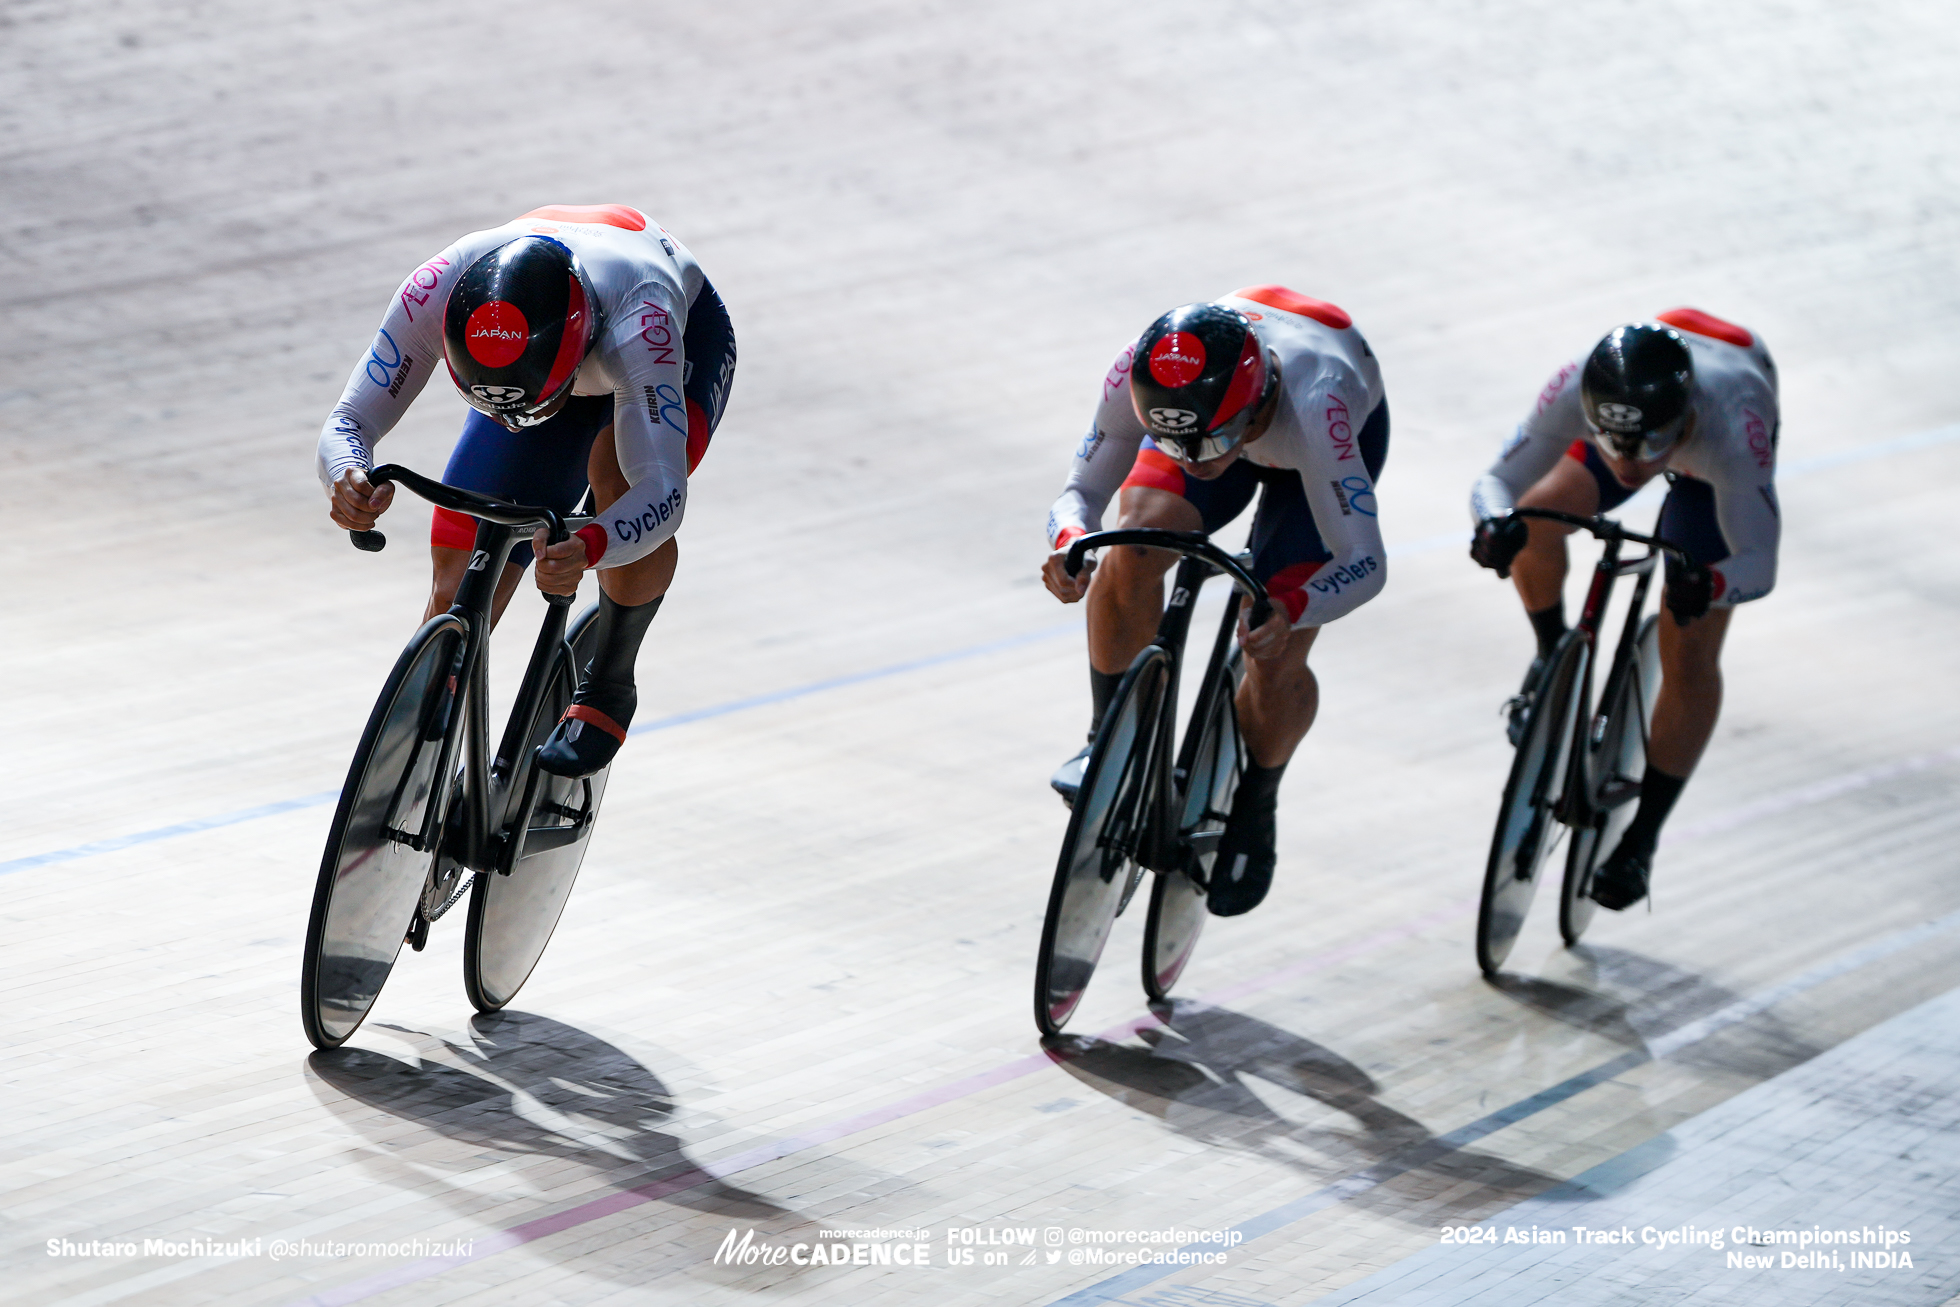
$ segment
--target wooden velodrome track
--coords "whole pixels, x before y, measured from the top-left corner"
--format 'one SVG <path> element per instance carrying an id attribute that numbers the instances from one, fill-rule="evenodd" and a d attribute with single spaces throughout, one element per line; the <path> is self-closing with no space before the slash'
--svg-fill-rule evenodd
<path id="1" fill-rule="evenodd" d="M 122 5 L 0 5 L 5 661 L 0 1218 L 8 1302 L 485 1303 L 1304 1303 L 1581 1171 L 1960 982 L 1951 932 L 1898 933 L 1960 909 L 1955 409 L 1957 22 L 1946 6 L 1623 5 L 736 4 Z M 358 555 L 327 520 L 311 468 L 313 438 L 397 279 L 454 236 L 547 202 L 639 204 L 691 245 L 730 303 L 743 351 L 729 415 L 694 483 L 679 579 L 641 659 L 642 717 L 558 937 L 509 1016 L 473 1021 L 459 981 L 459 918 L 404 963 L 349 1052 L 310 1057 L 296 1014 L 300 943 L 331 798 L 375 692 L 423 603 L 425 507 L 404 496 L 385 555 Z M 1126 917 L 1069 1043 L 1044 1057 L 1028 1016 L 1031 964 L 1064 811 L 1044 783 L 1085 722 L 1080 620 L 1038 588 L 1042 520 L 1112 352 L 1162 308 L 1268 280 L 1347 306 L 1383 358 L 1395 420 L 1382 512 L 1393 555 L 1388 590 L 1317 645 L 1324 708 L 1283 792 L 1279 884 L 1258 914 L 1210 928 L 1173 1014 L 1145 1013 Z M 1782 582 L 1734 622 L 1723 724 L 1675 819 L 1653 909 L 1607 919 L 1566 953 L 1540 907 L 1501 985 L 1476 975 L 1472 904 L 1507 754 L 1497 715 L 1529 652 L 1514 597 L 1463 558 L 1465 492 L 1552 369 L 1612 323 L 1691 303 L 1760 329 L 1784 371 Z M 948 1262 L 961 1229 L 1213 1230 L 1254 1231 L 1226 1262 L 1111 1286 L 1112 1267 Z M 931 1266 L 716 1266 L 727 1233 L 790 1244 L 829 1230 L 929 1230 Z M 439 473 L 462 406 L 434 384 L 383 453 Z M 49 1255 L 58 1241 L 246 1241 L 227 1255 Z M 462 1259 L 271 1249 L 294 1241 L 475 1241 Z M 1577 1089 L 1585 1071 L 1722 1012 L 1710 1037 Z M 499 646 L 505 693 L 541 607 L 527 590 Z"/>

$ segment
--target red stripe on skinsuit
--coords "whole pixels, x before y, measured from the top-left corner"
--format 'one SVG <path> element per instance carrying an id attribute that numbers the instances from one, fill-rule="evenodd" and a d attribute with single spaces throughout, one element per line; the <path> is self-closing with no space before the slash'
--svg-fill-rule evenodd
<path id="1" fill-rule="evenodd" d="M 474 546 L 476 531 L 476 519 L 438 506 L 434 508 L 431 524 L 430 541 L 432 546 L 464 550 L 471 550 Z"/>
<path id="2" fill-rule="evenodd" d="M 1698 309 L 1683 307 L 1669 310 L 1657 315 L 1657 320 L 1682 330 L 1720 340 L 1747 349 L 1754 343 L 1752 334 L 1744 328 L 1717 318 Z"/>
<path id="3" fill-rule="evenodd" d="M 1185 490 L 1185 475 L 1174 460 L 1156 449 L 1142 448 L 1139 452 L 1131 470 L 1120 487 L 1142 486 L 1164 490 L 1183 497 Z"/>
<path id="4" fill-rule="evenodd" d="M 647 218 L 638 211 L 623 205 L 577 206 L 554 206 L 543 207 L 522 215 L 519 220 L 553 221 L 580 224 L 609 225 L 631 231 L 646 230 Z"/>
<path id="5" fill-rule="evenodd" d="M 1298 622 L 1308 607 L 1310 597 L 1305 588 L 1312 577 L 1325 566 L 1326 561 L 1295 564 L 1280 570 L 1266 582 L 1267 593 L 1275 603 L 1285 608 L 1289 615 L 1289 624 Z"/>

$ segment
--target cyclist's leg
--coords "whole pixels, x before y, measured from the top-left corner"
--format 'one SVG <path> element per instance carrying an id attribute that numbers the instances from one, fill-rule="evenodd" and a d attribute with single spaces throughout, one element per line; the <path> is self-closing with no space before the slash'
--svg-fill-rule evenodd
<path id="1" fill-rule="evenodd" d="M 1635 844 L 1652 848 L 1673 801 L 1698 762 L 1718 719 L 1723 692 L 1720 655 L 1733 609 L 1716 607 L 1684 624 L 1665 609 L 1665 594 L 1658 628 L 1662 681 L 1650 729 L 1647 772 L 1639 811 L 1628 834 Z M 1727 559 L 1730 552 L 1717 523 L 1711 487 L 1703 481 L 1677 476 L 1663 507 L 1656 533 L 1685 550 L 1696 563 L 1707 565 Z M 1666 567 L 1670 586 L 1680 568 L 1671 557 Z"/>
<path id="2" fill-rule="evenodd" d="M 1238 515 L 1250 501 L 1258 483 L 1257 470 L 1241 458 L 1210 482 L 1190 477 L 1147 438 L 1119 494 L 1119 526 L 1126 529 L 1145 528 L 1213 532 Z M 1128 546 L 1107 551 L 1099 564 L 1087 598 L 1088 643 L 1092 672 L 1117 679 L 1153 636 L 1163 610 L 1162 579 L 1177 557 L 1168 551 Z"/>
<path id="3" fill-rule="evenodd" d="M 1318 683 L 1307 659 L 1320 627 L 1296 625 L 1278 651 L 1263 658 L 1247 657 L 1245 675 L 1235 698 L 1240 727 L 1248 755 L 1215 863 L 1207 903 L 1215 915 L 1237 915 L 1257 906 L 1264 898 L 1275 870 L 1277 795 L 1284 770 L 1318 714 Z M 1315 524 L 1297 472 L 1261 470 L 1264 489 L 1251 532 L 1254 578 L 1263 584 L 1276 607 L 1293 621 L 1300 621 L 1307 609 L 1302 589 L 1331 556 Z"/>
<path id="4" fill-rule="evenodd" d="M 1733 609 L 1715 608 L 1683 624 L 1665 609 L 1665 595 L 1658 626 L 1662 679 L 1650 728 L 1646 767 L 1635 817 L 1595 878 L 1594 898 L 1606 907 L 1623 908 L 1645 896 L 1652 858 L 1662 827 L 1705 748 L 1718 719 L 1723 689 L 1719 658 Z M 1685 550 L 1696 563 L 1711 564 L 1728 557 L 1729 550 L 1715 516 L 1712 490 L 1705 482 L 1677 476 L 1662 509 L 1657 535 Z M 1670 584 L 1679 567 L 1671 557 L 1667 566 Z"/>
<path id="5" fill-rule="evenodd" d="M 1512 577 L 1538 639 L 1538 657 L 1542 659 L 1564 632 L 1563 589 L 1568 569 L 1566 538 L 1575 528 L 1557 522 L 1530 520 L 1529 541 L 1512 564 Z M 1519 506 L 1552 509 L 1585 517 L 1610 510 L 1635 493 L 1617 482 L 1589 442 L 1576 440 L 1556 466 L 1520 497 Z"/>
<path id="6" fill-rule="evenodd" d="M 569 512 L 585 490 L 587 454 L 600 428 L 609 422 L 613 406 L 612 396 L 573 397 L 552 419 L 514 434 L 475 410 L 470 413 L 442 478 L 449 484 L 519 502 L 538 503 Z M 467 569 L 475 536 L 476 519 L 437 507 L 431 523 L 432 592 L 424 620 L 448 609 Z M 519 540 L 500 579 L 493 607 L 493 620 L 500 617 L 533 553 L 528 541 Z"/>
<path id="7" fill-rule="evenodd" d="M 545 746 L 541 761 L 547 770 L 566 776 L 590 775 L 613 759 L 637 708 L 636 661 L 646 633 L 676 572 L 678 541 L 672 538 L 633 564 L 598 570 L 600 594 L 594 653 L 572 707 Z M 684 387 L 689 422 L 688 463 L 690 473 L 704 455 L 723 412 L 735 369 L 735 340 L 725 309 L 711 286 L 705 283 L 691 305 L 683 343 L 688 372 Z M 596 507 L 603 509 L 622 497 L 631 487 L 619 465 L 612 426 L 608 425 L 592 443 L 587 469 Z"/>
<path id="8" fill-rule="evenodd" d="M 1162 613 L 1164 576 L 1177 557 L 1166 551 L 1128 546 L 1103 552 L 1086 599 L 1092 707 L 1087 739 L 1093 743 L 1106 710 L 1132 660 L 1151 641 Z M 1211 481 L 1190 477 L 1147 437 L 1118 495 L 1118 527 L 1212 532 L 1242 512 L 1257 485 L 1255 470 L 1240 459 Z M 1085 771 L 1091 745 L 1087 743 L 1051 776 L 1051 786 L 1071 803 Z"/>

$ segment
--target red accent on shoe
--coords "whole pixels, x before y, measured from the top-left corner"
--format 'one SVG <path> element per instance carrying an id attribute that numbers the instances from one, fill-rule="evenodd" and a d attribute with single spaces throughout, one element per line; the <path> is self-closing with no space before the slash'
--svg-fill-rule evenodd
<path id="1" fill-rule="evenodd" d="M 584 543 L 588 568 L 595 567 L 606 551 L 608 540 L 606 531 L 596 524 L 590 524 L 572 533 Z"/>
<path id="2" fill-rule="evenodd" d="M 609 716 L 594 708 L 584 705 L 574 704 L 566 710 L 561 720 L 578 720 L 594 726 L 623 743 L 627 737 L 627 730 Z"/>

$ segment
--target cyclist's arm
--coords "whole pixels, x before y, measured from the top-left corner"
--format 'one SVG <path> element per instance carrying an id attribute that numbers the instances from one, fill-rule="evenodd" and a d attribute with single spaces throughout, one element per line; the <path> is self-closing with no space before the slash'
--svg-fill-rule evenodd
<path id="1" fill-rule="evenodd" d="M 1380 533 L 1375 488 L 1363 459 L 1353 454 L 1353 425 L 1343 445 L 1328 428 L 1339 414 L 1358 414 L 1367 403 L 1367 392 L 1358 386 L 1340 386 L 1333 392 L 1340 404 L 1329 403 L 1325 392 L 1318 392 L 1298 407 L 1304 436 L 1299 469 L 1307 503 L 1323 543 L 1333 556 L 1324 562 L 1285 568 L 1267 581 L 1268 594 L 1290 615 L 1293 627 L 1320 626 L 1346 615 L 1379 594 L 1386 581 L 1386 554 Z"/>
<path id="2" fill-rule="evenodd" d="M 1708 567 L 1715 580 L 1711 602 L 1719 606 L 1740 604 L 1766 595 L 1774 587 L 1780 534 L 1780 509 L 1774 485 L 1775 450 L 1770 437 L 1776 428 L 1777 416 L 1774 405 L 1756 401 L 1739 404 L 1729 416 L 1735 437 L 1723 442 L 1724 457 L 1710 475 L 1718 527 L 1731 552 L 1727 558 Z"/>
<path id="3" fill-rule="evenodd" d="M 1579 364 L 1567 363 L 1543 387 L 1533 409 L 1506 444 L 1496 462 L 1473 484 L 1470 500 L 1472 524 L 1509 514 L 1522 494 L 1554 468 L 1573 440 L 1587 436 L 1579 399 Z"/>
<path id="4" fill-rule="evenodd" d="M 1080 535 L 1101 530 L 1103 511 L 1133 466 L 1145 432 L 1132 407 L 1129 379 L 1134 343 L 1121 352 L 1102 383 L 1102 395 L 1090 427 L 1076 447 L 1065 488 L 1051 509 L 1046 530 L 1051 548 L 1062 548 Z"/>
<path id="5" fill-rule="evenodd" d="M 366 354 L 356 363 L 341 397 L 322 428 L 317 445 L 316 471 L 323 485 L 330 488 L 337 474 L 347 467 L 371 468 L 375 444 L 390 431 L 433 374 L 442 369 L 442 310 L 450 287 L 479 251 L 469 236 L 420 265 L 397 289 Z"/>
<path id="6" fill-rule="evenodd" d="M 646 283 L 629 295 L 615 312 L 600 346 L 608 373 L 616 379 L 614 428 L 615 450 L 628 490 L 578 533 L 587 543 L 588 566 L 617 567 L 639 560 L 673 537 L 682 521 L 687 495 L 687 442 L 689 418 L 683 391 L 684 361 L 681 343 L 686 315 L 665 283 Z"/>

